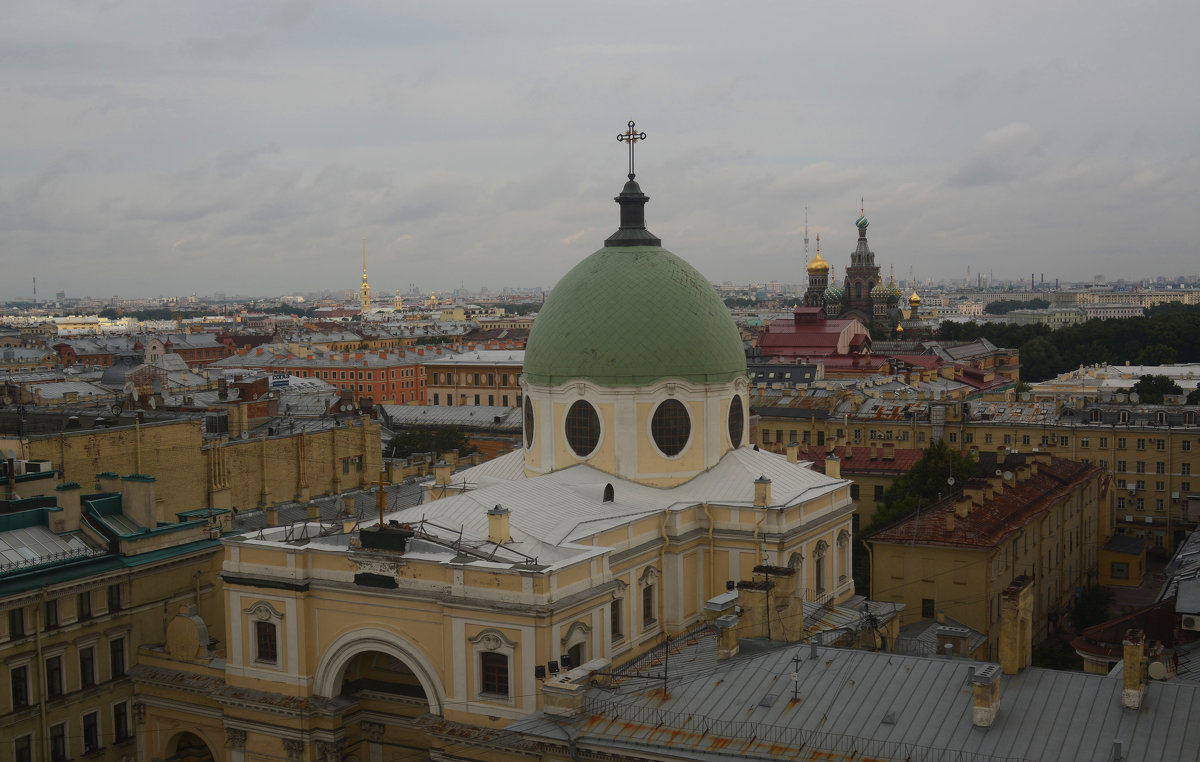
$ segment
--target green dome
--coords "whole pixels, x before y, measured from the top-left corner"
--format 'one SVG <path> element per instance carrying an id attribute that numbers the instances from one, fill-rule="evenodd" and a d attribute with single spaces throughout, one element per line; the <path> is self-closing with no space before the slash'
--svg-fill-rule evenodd
<path id="1" fill-rule="evenodd" d="M 742 341 L 730 314 L 707 279 L 682 259 L 659 246 L 606 246 L 585 259 L 559 280 L 533 324 L 526 348 L 523 375 L 532 384 L 554 386 L 579 378 L 604 386 L 646 385 L 665 378 L 677 378 L 698 383 L 727 382 L 747 373 Z"/>

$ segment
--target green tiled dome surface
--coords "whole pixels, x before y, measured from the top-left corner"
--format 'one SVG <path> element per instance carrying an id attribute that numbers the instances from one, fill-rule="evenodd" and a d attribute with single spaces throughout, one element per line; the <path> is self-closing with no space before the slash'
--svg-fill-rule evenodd
<path id="1" fill-rule="evenodd" d="M 644 385 L 665 378 L 678 378 L 699 383 L 726 382 L 747 373 L 742 341 L 730 314 L 707 279 L 676 255 L 657 246 L 605 247 L 580 262 L 556 285 L 533 325 L 526 349 L 523 373 L 529 383 L 552 386 L 582 378 L 604 386 Z"/>

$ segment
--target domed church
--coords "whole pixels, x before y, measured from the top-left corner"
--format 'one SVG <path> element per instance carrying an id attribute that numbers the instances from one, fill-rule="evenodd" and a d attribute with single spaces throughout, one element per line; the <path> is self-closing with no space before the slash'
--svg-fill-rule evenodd
<path id="1" fill-rule="evenodd" d="M 798 444 L 784 457 L 748 445 L 747 372 L 738 331 L 709 281 L 646 230 L 647 200 L 633 173 L 632 142 L 646 137 L 630 124 L 629 178 L 617 197 L 621 221 L 615 233 L 561 279 L 535 322 L 526 349 L 524 378 L 524 448 L 458 473 L 439 463 L 419 505 L 380 511 L 380 517 L 328 525 L 314 520 L 223 538 L 224 621 L 209 623 L 223 647 L 219 658 L 183 641 L 167 644 L 138 678 L 139 702 L 145 702 L 146 756 L 168 759 L 182 743 L 211 751 L 208 760 L 274 758 L 283 747 L 293 759 L 323 759 L 352 748 L 357 759 L 380 759 L 400 746 L 448 759 L 523 760 L 526 747 L 505 750 L 488 729 L 517 727 L 525 719 L 577 711 L 589 677 L 640 669 L 681 637 L 710 636 L 717 660 L 736 655 L 743 638 L 849 640 L 874 648 L 881 627 L 896 637 L 894 608 L 853 594 L 851 482 L 839 477 L 837 457 L 827 458 L 824 475 L 798 459 Z M 828 630 L 829 622 L 879 622 L 879 628 Z"/>
<path id="2" fill-rule="evenodd" d="M 632 174 L 615 200 L 620 208 L 620 227 L 597 252 L 581 261 L 556 285 L 534 323 L 526 349 L 524 369 L 524 461 L 527 475 L 542 474 L 583 463 L 631 481 L 662 487 L 680 484 L 717 465 L 721 458 L 747 441 L 747 371 L 741 338 L 728 311 L 707 279 L 682 259 L 664 248 L 645 225 L 646 196 Z"/>

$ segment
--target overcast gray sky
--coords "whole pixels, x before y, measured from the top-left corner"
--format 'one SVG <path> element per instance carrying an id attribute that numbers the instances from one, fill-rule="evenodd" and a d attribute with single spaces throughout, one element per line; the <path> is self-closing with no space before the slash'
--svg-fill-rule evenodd
<path id="1" fill-rule="evenodd" d="M 1200 182 L 1199 13 L 1196 2 L 590 2 L 201 2 L 8 2 L 0 38 L 0 195 L 1 297 L 29 294 L 36 274 L 40 294 L 143 295 L 225 292 L 272 294 L 357 286 L 363 233 L 373 289 L 551 285 L 614 230 L 627 153 L 614 138 L 630 118 L 648 133 L 637 160 L 650 229 L 712 280 L 801 282 L 804 212 L 839 274 L 854 243 L 859 197 L 864 195 L 876 260 L 918 278 L 993 271 L 997 277 L 1135 277 L 1199 273 L 1195 219 Z"/>

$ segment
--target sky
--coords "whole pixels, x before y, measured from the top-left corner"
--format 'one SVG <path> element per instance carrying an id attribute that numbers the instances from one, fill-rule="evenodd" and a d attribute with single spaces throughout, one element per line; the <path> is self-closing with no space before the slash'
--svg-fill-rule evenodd
<path id="1" fill-rule="evenodd" d="M 650 230 L 712 281 L 803 283 L 805 223 L 839 276 L 850 258 L 862 198 L 877 262 L 901 278 L 1020 277 L 1129 279 L 1200 274 L 1194 219 L 1200 197 L 1199 5 L 1191 2 L 756 2 L 384 2 L 40 0 L 7 4 L 0 34 L 0 299 L 29 295 L 36 275 L 39 296 L 142 296 L 225 293 L 268 295 L 359 288 L 363 235 L 374 293 L 408 289 L 550 286 L 615 230 L 628 153 L 615 137 L 631 119 L 648 135 L 635 156 Z"/>

